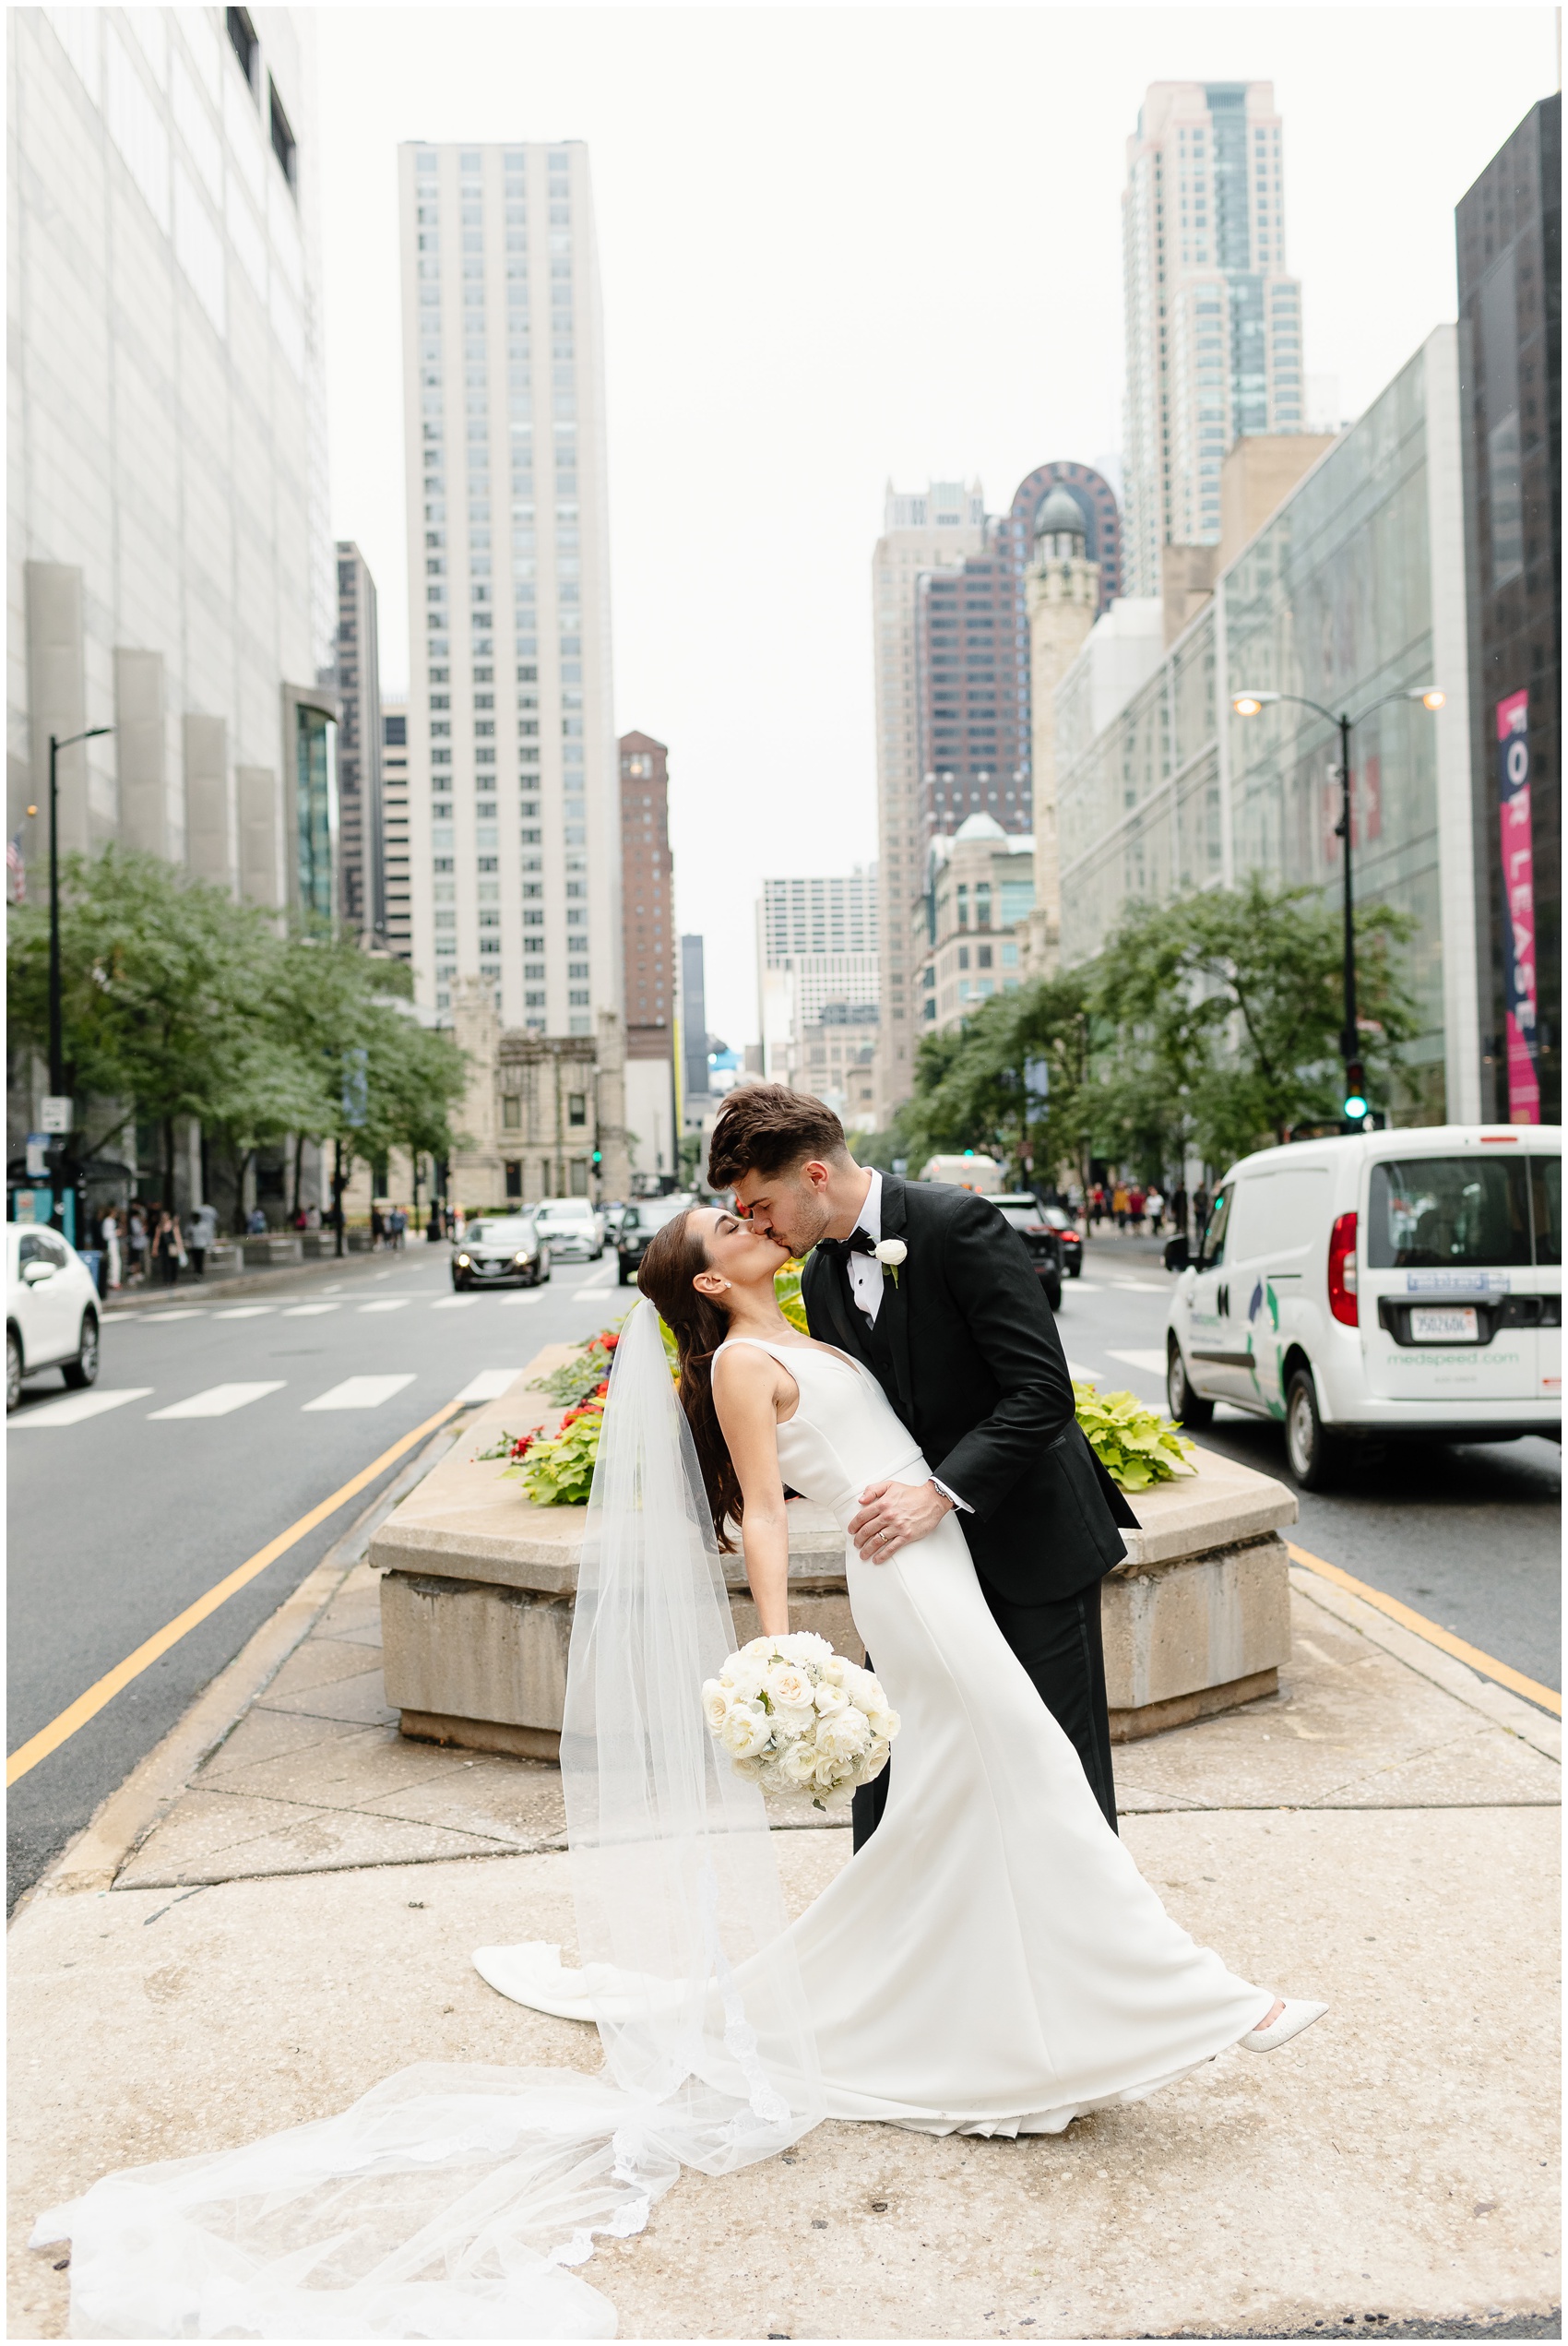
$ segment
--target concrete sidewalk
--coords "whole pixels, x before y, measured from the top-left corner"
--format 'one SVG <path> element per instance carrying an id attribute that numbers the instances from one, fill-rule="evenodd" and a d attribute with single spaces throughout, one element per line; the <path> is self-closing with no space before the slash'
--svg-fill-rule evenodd
<path id="1" fill-rule="evenodd" d="M 1306 1572 L 1294 1576 L 1295 1659 L 1277 1699 L 1117 1750 L 1126 1839 L 1174 1914 L 1244 1975 L 1334 2007 L 1300 2043 L 1266 2060 L 1237 2053 L 1148 2102 L 1078 2121 L 1063 2138 L 986 2142 L 826 2124 L 786 2159 L 720 2180 L 683 2177 L 639 2238 L 603 2246 L 585 2273 L 613 2300 L 624 2337 L 956 2338 L 1317 2334 L 1375 2324 L 1557 2335 L 1557 1724 Z M 377 1586 L 367 1566 L 328 1561 L 44 1879 L 11 1926 L 11 2336 L 65 2336 L 68 2276 L 23 2245 L 34 2216 L 112 2168 L 232 2144 L 333 2111 L 414 2059 L 599 2065 L 595 2037 L 500 1999 L 472 1971 L 470 1949 L 500 1939 L 575 1936 L 556 1771 L 402 1742 L 380 1688 Z M 850 1854 L 847 1829 L 821 1825 L 778 1837 L 790 1904 L 802 1908 Z"/>

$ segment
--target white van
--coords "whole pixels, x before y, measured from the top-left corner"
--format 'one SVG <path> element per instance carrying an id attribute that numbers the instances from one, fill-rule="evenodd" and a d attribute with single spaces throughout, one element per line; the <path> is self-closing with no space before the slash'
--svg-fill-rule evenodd
<path id="1" fill-rule="evenodd" d="M 1289 1468 L 1306 1489 L 1324 1487 L 1353 1441 L 1408 1435 L 1471 1442 L 1561 1434 L 1561 1128 L 1444 1125 L 1316 1140 L 1260 1151 L 1237 1162 L 1215 1195 L 1198 1256 L 1190 1262 L 1184 1238 L 1168 1243 L 1166 1267 L 1181 1273 L 1167 1325 L 1167 1392 L 1171 1414 L 1194 1429 L 1208 1424 L 1219 1400 L 1283 1422 Z"/>
<path id="2" fill-rule="evenodd" d="M 936 1155 L 928 1160 L 918 1177 L 922 1183 L 958 1186 L 981 1195 L 993 1196 L 1001 1194 L 1004 1186 L 1004 1167 L 988 1154 L 966 1150 L 961 1154 Z"/>

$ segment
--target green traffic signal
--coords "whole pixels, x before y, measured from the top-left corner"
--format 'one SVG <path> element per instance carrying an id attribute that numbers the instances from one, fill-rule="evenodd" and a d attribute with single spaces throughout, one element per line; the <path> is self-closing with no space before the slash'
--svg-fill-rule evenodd
<path id="1" fill-rule="evenodd" d="M 1369 1112 L 1369 1102 L 1359 1093 L 1351 1093 L 1343 1102 L 1343 1113 L 1347 1118 L 1355 1121 L 1364 1121 Z"/>

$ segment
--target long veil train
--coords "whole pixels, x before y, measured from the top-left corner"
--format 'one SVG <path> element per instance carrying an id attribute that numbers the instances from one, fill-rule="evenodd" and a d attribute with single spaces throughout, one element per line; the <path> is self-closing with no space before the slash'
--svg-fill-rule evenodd
<path id="1" fill-rule="evenodd" d="M 509 2338 L 613 2336 L 610 2303 L 571 2269 L 590 2256 L 595 2233 L 636 2233 L 684 2164 L 718 2174 L 783 2150 L 824 2115 L 823 2090 L 760 1793 L 719 1760 L 704 1724 L 697 1692 L 733 1644 L 731 1617 L 690 1435 L 677 1403 L 653 1306 L 637 1304 L 616 1351 L 585 1539 L 571 1644 L 562 1754 L 581 1972 L 561 1974 L 556 1949 L 532 1950 L 535 1968 L 589 2001 L 603 2042 L 603 2071 L 422 2065 L 394 2075 L 341 2114 L 237 2149 L 113 2173 L 38 2221 L 33 2245 L 72 2240 L 71 2336 L 104 2338 Z"/>

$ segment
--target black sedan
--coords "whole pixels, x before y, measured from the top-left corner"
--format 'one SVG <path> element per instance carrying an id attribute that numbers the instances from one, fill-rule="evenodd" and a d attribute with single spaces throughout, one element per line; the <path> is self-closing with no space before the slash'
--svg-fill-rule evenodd
<path id="1" fill-rule="evenodd" d="M 1060 1232 L 1044 1218 L 1050 1209 L 1042 1209 L 1032 1194 L 1021 1193 L 994 1196 L 989 1200 L 1018 1233 L 1028 1253 L 1052 1310 L 1060 1307 L 1062 1293 L 1063 1258 Z"/>
<path id="2" fill-rule="evenodd" d="M 452 1286 L 460 1292 L 478 1285 L 499 1285 L 514 1280 L 533 1288 L 551 1276 L 550 1249 L 530 1215 L 513 1215 L 479 1220 L 469 1227 L 463 1238 L 454 1243 L 451 1268 Z"/>
<path id="3" fill-rule="evenodd" d="M 635 1283 L 641 1258 L 654 1232 L 675 1216 L 685 1211 L 698 1201 L 688 1194 L 674 1194 L 636 1200 L 626 1207 L 615 1238 L 620 1284 Z"/>
<path id="4" fill-rule="evenodd" d="M 1063 1252 L 1063 1267 L 1067 1276 L 1076 1278 L 1081 1274 L 1083 1253 L 1083 1237 L 1069 1214 L 1058 1207 L 1047 1206 L 1040 1209 L 1042 1221 L 1059 1236 Z"/>

